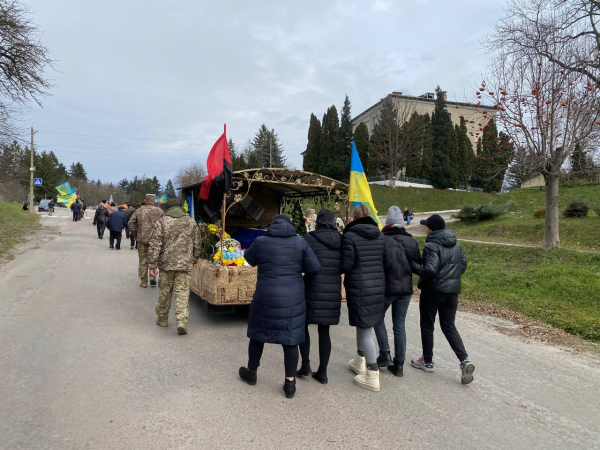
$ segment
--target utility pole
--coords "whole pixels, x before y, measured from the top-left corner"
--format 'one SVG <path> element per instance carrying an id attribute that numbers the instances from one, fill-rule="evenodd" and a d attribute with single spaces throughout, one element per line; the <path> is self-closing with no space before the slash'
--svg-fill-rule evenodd
<path id="1" fill-rule="evenodd" d="M 34 169 L 35 171 L 34 162 L 34 131 L 32 126 L 31 129 L 31 140 L 30 151 L 31 155 L 30 174 L 30 182 L 29 209 L 31 214 L 34 214 L 34 185 L 33 186 L 34 178 Z"/>
<path id="2" fill-rule="evenodd" d="M 269 168 L 273 167 L 272 166 L 272 136 L 269 136 L 270 151 L 269 156 L 270 156 L 269 161 Z"/>

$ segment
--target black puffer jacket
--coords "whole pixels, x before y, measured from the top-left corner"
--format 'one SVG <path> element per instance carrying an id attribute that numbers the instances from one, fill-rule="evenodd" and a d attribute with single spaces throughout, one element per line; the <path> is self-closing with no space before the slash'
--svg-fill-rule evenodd
<path id="1" fill-rule="evenodd" d="M 384 238 L 375 221 L 368 216 L 354 221 L 347 225 L 344 231 L 342 246 L 342 271 L 346 274 L 344 284 L 346 291 L 350 325 L 362 328 L 369 328 L 380 324 L 384 318 L 386 307 L 384 295 L 385 291 L 385 245 Z"/>
<path id="2" fill-rule="evenodd" d="M 413 295 L 413 286 L 411 265 L 413 261 L 420 262 L 420 256 L 418 242 L 401 226 L 392 226 L 390 227 L 385 227 L 382 232 L 385 239 L 387 254 L 385 291 L 387 296 L 400 295 Z"/>
<path id="3" fill-rule="evenodd" d="M 109 213 L 107 209 L 103 206 L 98 206 L 95 213 L 93 221 L 93 225 L 95 225 L 98 223 L 102 224 L 106 224 L 107 221 L 109 217 Z"/>
<path id="4" fill-rule="evenodd" d="M 306 308 L 302 272 L 312 276 L 320 271 L 320 264 L 314 253 L 305 240 L 296 235 L 295 229 L 289 220 L 275 219 L 269 227 L 267 235 L 258 237 L 245 252 L 245 259 L 252 266 L 258 266 L 258 272 L 256 288 L 249 312 L 247 337 L 261 342 L 288 345 L 298 345 L 305 341 Z"/>
<path id="5" fill-rule="evenodd" d="M 461 277 L 467 268 L 467 260 L 461 245 L 457 243 L 456 235 L 450 230 L 433 231 L 427 238 L 423 252 L 422 263 L 416 262 L 412 262 L 412 270 L 421 277 L 417 286 L 424 292 L 454 294 L 461 294 Z"/>
<path id="6" fill-rule="evenodd" d="M 341 261 L 342 236 L 337 230 L 320 223 L 317 219 L 317 229 L 304 237 L 315 253 L 321 265 L 321 271 L 315 275 L 308 275 L 304 276 L 307 319 L 307 324 L 328 325 L 337 325 L 339 322 L 341 306 L 341 271 L 340 267 Z"/>

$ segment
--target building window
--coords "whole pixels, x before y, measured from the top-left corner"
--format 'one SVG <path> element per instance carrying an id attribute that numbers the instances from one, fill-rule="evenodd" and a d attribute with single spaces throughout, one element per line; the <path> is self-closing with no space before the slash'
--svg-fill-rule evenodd
<path id="1" fill-rule="evenodd" d="M 377 116 L 374 116 L 373 119 L 373 126 L 377 125 L 378 121 Z"/>

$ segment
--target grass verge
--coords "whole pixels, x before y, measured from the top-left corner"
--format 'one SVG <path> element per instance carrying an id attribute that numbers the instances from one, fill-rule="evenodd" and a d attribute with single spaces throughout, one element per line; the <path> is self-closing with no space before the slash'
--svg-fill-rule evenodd
<path id="1" fill-rule="evenodd" d="M 600 343 L 600 253 L 582 253 L 562 249 L 550 251 L 469 243 L 462 243 L 469 262 L 468 269 L 463 278 L 463 291 L 460 297 L 469 301 L 492 305 L 519 313 L 596 343 Z M 420 244 L 424 246 L 424 238 L 419 238 Z"/>
<path id="2" fill-rule="evenodd" d="M 41 226 L 37 214 L 32 214 L 28 211 L 23 211 L 21 204 L 4 201 L 0 201 L 0 257 L 6 256 L 9 250 L 17 244 L 24 241 L 26 236 L 39 230 Z"/>
<path id="3" fill-rule="evenodd" d="M 470 222 L 458 221 L 449 225 L 459 238 L 498 242 L 516 243 L 542 247 L 544 239 L 544 218 L 535 218 L 531 215 L 511 215 L 499 217 L 491 220 L 477 222 Z M 582 250 L 600 251 L 600 218 L 591 211 L 588 217 L 579 218 L 559 219 L 561 247 Z"/>
<path id="4" fill-rule="evenodd" d="M 545 192 L 539 188 L 527 188 L 525 189 L 515 189 L 503 195 L 496 197 L 498 202 L 510 202 L 510 211 L 518 211 L 525 214 L 532 214 L 536 207 L 545 205 Z M 561 186 L 559 192 L 559 208 L 561 212 L 564 210 L 569 202 L 574 200 L 587 202 L 591 209 L 594 205 L 600 205 L 600 184 L 587 184 L 589 185 L 571 186 Z"/>

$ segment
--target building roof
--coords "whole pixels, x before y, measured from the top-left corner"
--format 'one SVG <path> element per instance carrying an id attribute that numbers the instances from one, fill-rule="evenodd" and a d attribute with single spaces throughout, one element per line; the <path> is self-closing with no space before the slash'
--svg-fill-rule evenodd
<path id="1" fill-rule="evenodd" d="M 418 101 L 428 103 L 435 103 L 435 98 L 430 98 L 432 93 L 427 93 L 420 96 L 413 96 L 405 95 L 401 92 L 393 92 L 386 97 L 386 98 L 390 96 L 396 99 L 406 99 Z M 447 105 L 467 107 L 484 110 L 490 110 L 495 112 L 495 108 L 492 106 L 484 105 L 480 105 L 464 102 L 458 102 L 446 101 Z M 375 109 L 381 104 L 384 99 L 382 99 L 364 111 L 353 118 L 352 123 L 356 122 L 363 116 Z"/>

